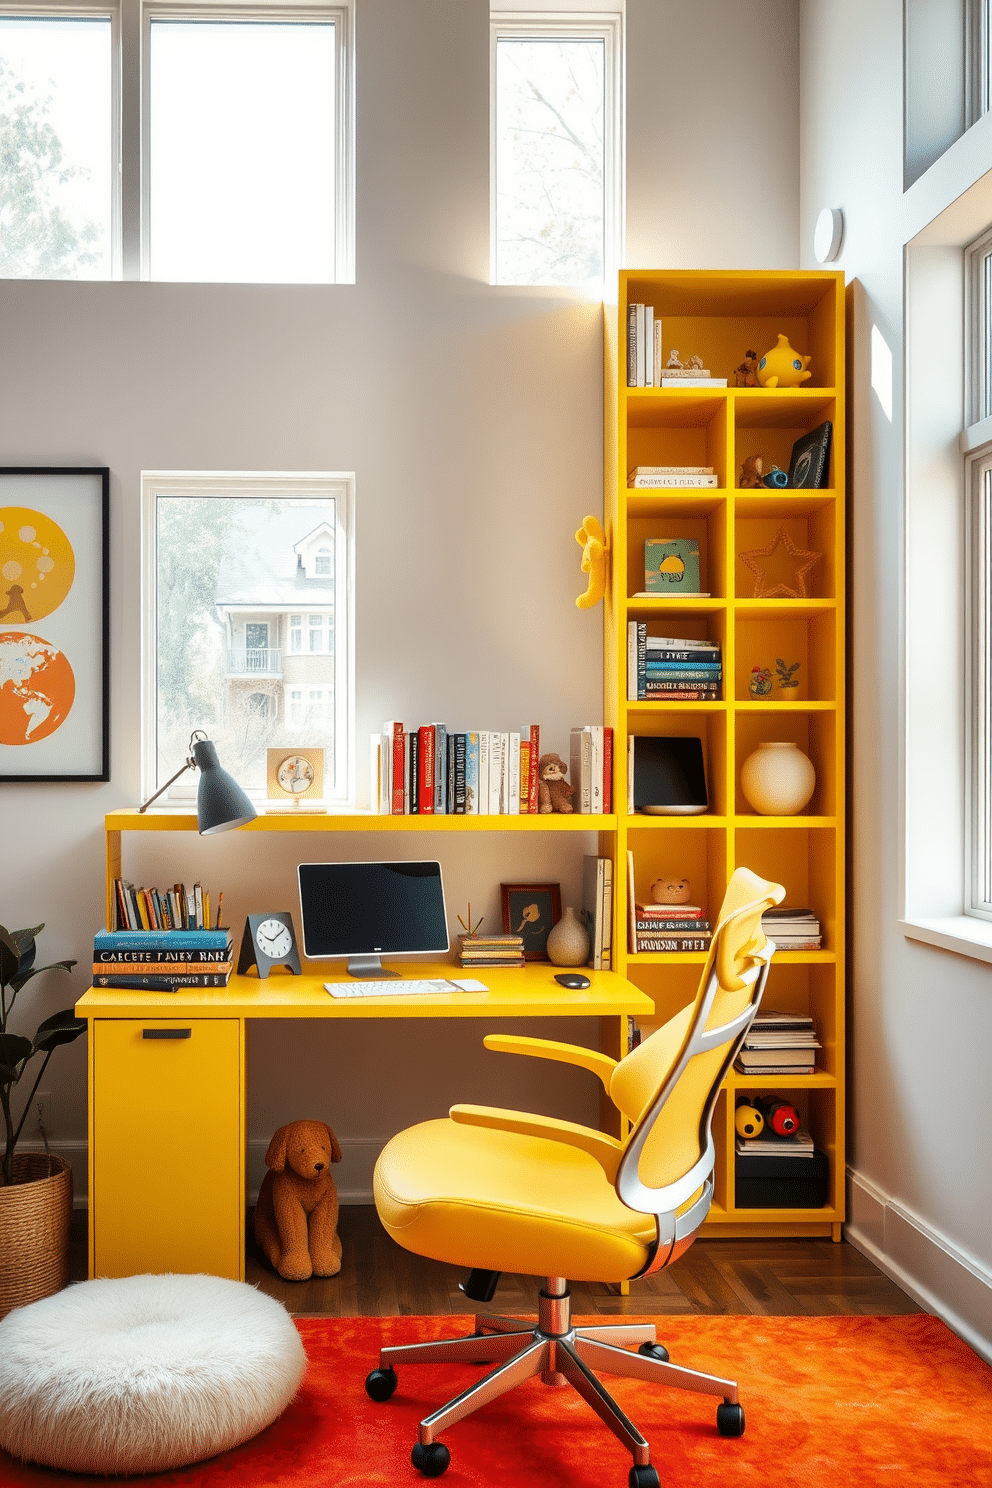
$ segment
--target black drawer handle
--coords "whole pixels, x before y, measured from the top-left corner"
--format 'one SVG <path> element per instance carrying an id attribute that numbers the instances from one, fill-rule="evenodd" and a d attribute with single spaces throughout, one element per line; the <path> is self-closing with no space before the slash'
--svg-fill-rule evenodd
<path id="1" fill-rule="evenodd" d="M 142 1034 L 143 1039 L 156 1039 L 179 1040 L 191 1038 L 192 1028 L 144 1028 Z"/>

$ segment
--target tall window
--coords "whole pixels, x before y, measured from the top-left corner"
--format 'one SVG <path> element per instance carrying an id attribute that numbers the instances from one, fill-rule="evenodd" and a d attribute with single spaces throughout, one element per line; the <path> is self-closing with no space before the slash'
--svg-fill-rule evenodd
<path id="1" fill-rule="evenodd" d="M 969 802 L 966 817 L 968 825 L 968 913 L 992 920 L 992 231 L 977 241 L 966 253 L 967 287 L 967 399 L 969 420 L 961 442 L 965 450 L 965 490 L 968 507 L 967 576 L 969 656 L 968 677 Z"/>
<path id="2" fill-rule="evenodd" d="M 339 277 L 336 235 L 339 100 L 336 95 L 341 21 L 336 15 L 288 11 L 285 17 L 207 19 L 206 14 L 157 6 L 148 8 L 147 51 L 146 264 L 148 277 L 158 280 L 277 282 L 332 282 Z"/>
<path id="3" fill-rule="evenodd" d="M 621 95 L 621 19 L 572 16 L 529 18 L 507 13 L 491 17 L 491 168 L 492 280 L 498 284 L 564 285 L 598 287 L 620 264 L 622 158 Z"/>
<path id="4" fill-rule="evenodd" d="M 352 656 L 353 478 L 341 475 L 255 476 L 173 475 L 143 475 L 143 536 L 144 556 L 143 787 L 149 796 L 172 775 L 187 753 L 191 731 L 201 729 L 216 743 L 222 762 L 250 794 L 265 795 L 266 749 L 292 743 L 325 749 L 325 796 L 343 802 L 353 799 L 353 661 Z M 320 524 L 334 532 L 332 573 L 301 579 L 296 546 Z M 165 800 L 182 802 L 196 792 L 195 779 L 181 775 Z M 295 611 L 303 584 L 314 611 Z"/>
<path id="5" fill-rule="evenodd" d="M 106 279 L 115 271 L 116 137 L 114 117 L 117 10 L 109 6 L 41 13 L 0 5 L 0 278 Z"/>

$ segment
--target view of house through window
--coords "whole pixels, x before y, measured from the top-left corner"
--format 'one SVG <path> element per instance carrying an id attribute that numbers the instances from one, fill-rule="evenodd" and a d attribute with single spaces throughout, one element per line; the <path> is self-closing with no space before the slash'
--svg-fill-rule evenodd
<path id="1" fill-rule="evenodd" d="M 112 274 L 113 158 L 112 20 L 110 16 L 32 16 L 0 13 L 0 278 L 102 279 Z"/>
<path id="2" fill-rule="evenodd" d="M 284 745 L 324 748 L 326 795 L 342 797 L 348 780 L 348 496 L 345 487 L 312 497 L 260 489 L 258 494 L 205 494 L 157 489 L 152 485 L 154 608 L 154 647 L 147 664 L 154 677 L 153 719 L 155 788 L 169 778 L 187 753 L 191 731 L 201 728 L 216 745 L 222 763 L 250 793 L 265 794 L 267 749 Z M 196 777 L 187 773 L 171 787 L 166 800 L 193 799 Z"/>
<path id="3" fill-rule="evenodd" d="M 581 35 L 584 28 L 564 21 L 535 31 L 529 23 L 494 23 L 493 83 L 493 281 L 498 284 L 597 285 L 615 265 L 620 132 L 616 104 L 615 56 L 618 38 L 609 26 L 601 34 Z"/>

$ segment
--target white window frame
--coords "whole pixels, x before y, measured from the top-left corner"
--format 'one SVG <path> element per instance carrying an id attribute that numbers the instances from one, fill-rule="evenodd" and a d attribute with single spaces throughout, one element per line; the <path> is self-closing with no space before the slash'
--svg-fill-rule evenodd
<path id="1" fill-rule="evenodd" d="M 490 17 L 490 284 L 497 286 L 497 171 L 496 60 L 499 40 L 601 40 L 604 44 L 604 285 L 611 283 L 624 260 L 624 182 L 625 178 L 624 89 L 624 16 L 622 11 L 583 11 L 581 4 L 570 3 L 568 10 L 554 10 L 550 5 L 542 11 L 492 10 Z M 566 290 L 571 293 L 589 292 L 589 285 L 540 285 L 541 289 Z M 527 284 L 499 285 L 502 289 L 524 289 Z"/>
<path id="2" fill-rule="evenodd" d="M 334 778 L 325 780 L 325 799 L 344 806 L 354 806 L 356 795 L 355 732 L 355 478 L 353 472 L 141 472 L 141 543 L 142 565 L 141 626 L 141 795 L 145 800 L 163 784 L 157 778 L 157 599 L 156 502 L 159 496 L 209 497 L 223 500 L 256 495 L 259 499 L 334 498 L 337 526 L 335 549 L 335 632 L 334 703 L 336 721 Z"/>
<path id="3" fill-rule="evenodd" d="M 966 424 L 961 438 L 964 466 L 966 556 L 965 573 L 966 616 L 964 629 L 967 641 L 965 704 L 967 761 L 966 772 L 966 839 L 965 914 L 992 922 L 992 676 L 992 228 L 965 249 L 965 296 Z"/>
<path id="4" fill-rule="evenodd" d="M 355 283 L 355 113 L 354 0 L 337 0 L 336 4 L 310 6 L 291 0 L 267 0 L 257 5 L 245 0 L 236 5 L 201 0 L 197 3 L 171 3 L 167 0 L 141 0 L 141 35 L 140 148 L 141 170 L 140 209 L 140 279 L 150 280 L 150 213 L 152 184 L 150 180 L 150 28 L 152 20 L 257 21 L 320 20 L 333 21 L 335 28 L 335 222 L 334 265 L 328 283 Z"/>
<path id="5" fill-rule="evenodd" d="M 122 47 L 121 0 L 109 0 L 103 4 L 88 3 L 84 0 L 60 0 L 53 4 L 46 0 L 2 0 L 0 10 L 4 15 L 58 19 L 108 18 L 111 26 L 111 244 L 111 281 L 122 278 L 123 244 L 122 165 L 123 136 L 122 115 Z M 108 282 L 103 280 L 85 282 Z"/>

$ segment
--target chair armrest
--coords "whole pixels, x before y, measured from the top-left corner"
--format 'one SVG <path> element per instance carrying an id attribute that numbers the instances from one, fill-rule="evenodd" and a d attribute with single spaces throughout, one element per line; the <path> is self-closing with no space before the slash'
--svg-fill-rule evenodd
<path id="1" fill-rule="evenodd" d="M 510 1052 L 544 1058 L 579 1066 L 597 1074 L 608 1094 L 612 1074 L 618 1062 L 601 1052 L 561 1042 L 516 1035 L 490 1034 L 484 1037 L 484 1047 L 495 1051 Z"/>
<path id="2" fill-rule="evenodd" d="M 449 1118 L 456 1123 L 484 1127 L 552 1140 L 583 1150 L 598 1161 L 610 1183 L 614 1183 L 623 1149 L 621 1143 L 611 1136 L 572 1122 L 500 1108 L 464 1104 L 450 1107 Z"/>

